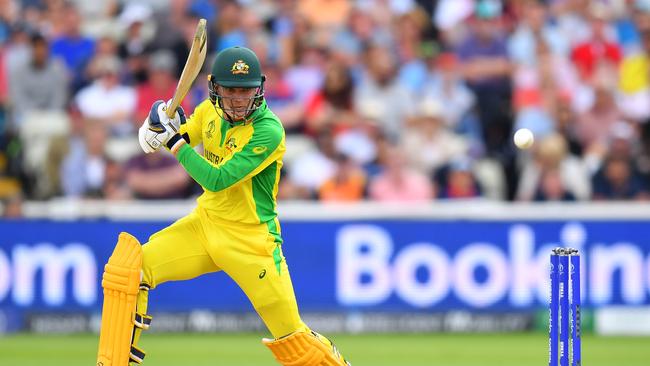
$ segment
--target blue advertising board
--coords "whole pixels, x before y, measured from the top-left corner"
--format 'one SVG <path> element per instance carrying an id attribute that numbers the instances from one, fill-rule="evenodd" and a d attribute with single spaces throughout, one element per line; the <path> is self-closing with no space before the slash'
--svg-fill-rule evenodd
<path id="1" fill-rule="evenodd" d="M 548 264 L 551 247 L 568 246 L 581 250 L 583 303 L 587 306 L 650 304 L 650 224 L 645 221 L 561 221 L 415 220 L 372 220 L 368 221 L 285 221 L 283 225 L 284 250 L 302 311 L 432 312 L 458 309 L 489 312 L 524 311 L 544 308 L 548 300 Z M 103 266 L 110 255 L 120 230 L 130 232 L 143 242 L 154 232 L 166 226 L 168 222 L 120 222 L 103 220 L 66 222 L 20 220 L 0 222 L 0 310 L 7 312 L 99 312 L 102 302 L 100 279 Z M 222 273 L 213 273 L 189 281 L 162 284 L 149 295 L 153 311 L 187 311 L 193 309 L 234 312 L 251 310 L 251 306 L 241 291 Z"/>

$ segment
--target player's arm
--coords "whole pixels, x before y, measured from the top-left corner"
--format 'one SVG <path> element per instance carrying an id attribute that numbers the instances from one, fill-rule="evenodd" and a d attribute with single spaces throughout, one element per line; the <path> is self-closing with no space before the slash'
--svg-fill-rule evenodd
<path id="1" fill-rule="evenodd" d="M 271 120 L 263 120 L 256 123 L 255 130 L 250 140 L 241 150 L 233 154 L 232 158 L 219 167 L 211 164 L 202 156 L 197 153 L 189 146 L 181 141 L 179 145 L 172 151 L 178 160 L 192 178 L 207 190 L 216 192 L 226 189 L 259 173 L 279 157 L 281 153 L 281 143 L 284 133 L 280 125 Z"/>

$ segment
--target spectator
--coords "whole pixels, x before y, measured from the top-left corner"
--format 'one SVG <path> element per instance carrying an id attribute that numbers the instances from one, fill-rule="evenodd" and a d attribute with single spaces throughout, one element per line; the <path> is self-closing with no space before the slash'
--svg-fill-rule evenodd
<path id="1" fill-rule="evenodd" d="M 476 100 L 474 95 L 461 78 L 457 57 L 452 52 L 445 52 L 430 61 L 430 71 L 424 86 L 423 91 L 425 100 L 436 100 L 440 105 L 445 106 L 442 110 L 444 124 L 451 130 L 462 135 L 472 142 L 472 151 L 478 154 L 482 151 L 482 135 L 481 128 L 473 110 Z"/>
<path id="2" fill-rule="evenodd" d="M 240 19 L 239 17 L 242 12 L 242 7 L 237 1 L 227 0 L 221 4 L 218 15 L 218 20 L 216 24 L 218 25 L 218 36 L 216 46 L 216 52 L 232 46 L 247 46 L 246 37 L 244 32 L 240 26 Z"/>
<path id="3" fill-rule="evenodd" d="M 15 129 L 5 126 L 0 132 L 0 197 L 4 197 L 18 192 L 29 193 L 30 189 L 25 164 L 23 164 L 24 156 L 24 147 L 23 143 L 17 134 Z"/>
<path id="4" fill-rule="evenodd" d="M 324 182 L 319 189 L 319 200 L 329 202 L 352 202 L 361 200 L 365 197 L 366 179 L 365 174 L 352 159 L 343 154 L 338 154 L 336 160 L 336 167 L 333 176 Z"/>
<path id="5" fill-rule="evenodd" d="M 607 37 L 609 15 L 606 6 L 598 2 L 593 2 L 589 7 L 590 24 L 592 33 L 590 38 L 578 44 L 573 50 L 571 54 L 571 58 L 575 65 L 582 79 L 589 82 L 597 73 L 598 69 L 602 68 L 609 69 L 609 72 L 616 73 L 620 62 L 622 58 L 622 52 L 619 45 Z"/>
<path id="6" fill-rule="evenodd" d="M 332 39 L 330 49 L 337 60 L 350 67 L 357 64 L 363 52 L 365 46 L 372 44 L 387 44 L 391 42 L 392 36 L 389 29 L 378 27 L 371 14 L 355 6 L 351 11 L 346 27 L 340 27 Z"/>
<path id="7" fill-rule="evenodd" d="M 594 101 L 590 109 L 578 117 L 576 128 L 577 137 L 582 145 L 587 150 L 586 152 L 601 150 L 608 140 L 613 125 L 617 122 L 621 120 L 621 114 L 615 102 L 614 97 L 609 86 L 605 81 L 595 86 L 594 95 Z"/>
<path id="8" fill-rule="evenodd" d="M 0 137 L 4 133 L 7 117 L 7 111 L 9 102 L 8 79 L 9 76 L 7 72 L 5 61 L 5 55 L 4 50 L 0 47 Z"/>
<path id="9" fill-rule="evenodd" d="M 378 146 L 382 141 L 383 137 L 375 121 L 368 119 L 363 119 L 356 115 L 348 113 L 342 113 L 334 126 L 336 133 L 334 141 L 337 151 L 344 154 L 349 157 L 365 169 L 369 174 L 373 168 L 369 166 L 378 160 Z"/>
<path id="10" fill-rule="evenodd" d="M 432 200 L 435 196 L 435 191 L 434 187 L 427 176 L 418 171 L 408 167 L 406 157 L 403 151 L 397 147 L 391 147 L 385 156 L 384 169 L 380 174 L 376 176 L 370 181 L 369 190 L 369 197 L 374 200 L 381 201 L 406 201 L 410 202 L 419 201 L 427 201 Z"/>
<path id="11" fill-rule="evenodd" d="M 399 61 L 399 68 L 397 78 L 401 84 L 405 87 L 412 93 L 418 93 L 420 92 L 427 73 L 427 68 L 425 60 L 421 57 L 424 49 L 422 35 L 426 26 L 427 18 L 423 10 L 418 9 L 402 15 L 398 17 L 396 31 L 396 44 Z"/>
<path id="12" fill-rule="evenodd" d="M 535 199 L 539 189 L 542 188 L 542 193 L 547 194 L 558 200 L 556 193 L 551 195 L 552 191 L 557 193 L 557 183 L 571 196 L 580 200 L 590 199 L 591 194 L 590 177 L 589 172 L 583 162 L 578 158 L 569 154 L 566 139 L 562 136 L 555 133 L 538 142 L 534 152 L 534 157 L 531 163 L 525 164 L 520 176 L 519 183 L 516 196 L 517 200 L 528 201 Z M 556 177 L 552 174 L 559 174 L 560 183 L 555 182 Z M 544 174 L 549 174 L 547 183 L 543 181 Z"/>
<path id="13" fill-rule="evenodd" d="M 513 161 L 513 153 L 509 143 L 510 133 L 512 129 L 512 107 L 510 82 L 511 66 L 509 61 L 505 39 L 502 33 L 501 24 L 501 8 L 496 1 L 488 0 L 481 0 L 477 4 L 469 35 L 458 47 L 457 52 L 461 65 L 461 72 L 471 90 L 475 93 L 484 146 L 488 155 L 499 159 L 510 178 L 508 186 L 512 191 Z"/>
<path id="14" fill-rule="evenodd" d="M 177 67 L 174 75 L 180 75 L 190 49 L 193 33 L 196 29 L 196 22 L 187 14 L 186 7 L 187 3 L 182 1 L 175 1 L 170 4 L 167 15 L 156 19 L 156 31 L 154 37 L 150 41 L 149 47 L 144 49 L 158 50 L 161 49 L 172 51 L 175 57 Z M 216 39 L 211 32 L 208 36 L 208 41 Z M 208 52 L 214 49 L 214 45 L 208 44 Z M 146 59 L 141 58 L 139 53 L 138 58 L 142 63 L 146 63 Z M 142 37 L 139 31 L 138 38 Z M 215 25 L 221 24 L 217 22 Z M 188 35 L 190 31 L 192 34 Z"/>
<path id="15" fill-rule="evenodd" d="M 99 198 L 103 197 L 103 191 L 105 180 L 107 161 L 105 154 L 105 148 L 107 136 L 106 128 L 101 122 L 95 121 L 86 121 L 83 132 L 83 136 L 75 138 L 71 142 L 69 152 L 65 158 L 61 167 L 61 180 L 63 192 L 66 197 L 74 197 L 78 198 L 89 197 Z"/>
<path id="16" fill-rule="evenodd" d="M 646 183 L 642 178 L 638 171 L 634 170 L 631 160 L 621 156 L 609 156 L 606 159 L 601 170 L 597 172 L 593 178 L 594 196 L 594 200 L 639 200 L 648 198 L 648 188 Z"/>
<path id="17" fill-rule="evenodd" d="M 126 163 L 136 145 L 133 124 L 143 121 L 153 100 L 169 98 L 186 59 L 198 15 L 209 18 L 209 52 L 234 44 L 248 45 L 258 52 L 267 75 L 266 98 L 285 125 L 288 148 L 280 197 L 304 199 L 365 196 L 365 182 L 375 182 L 384 171 L 384 155 L 396 143 L 405 152 L 405 165 L 434 178 L 438 197 L 484 196 L 526 200 L 583 200 L 591 197 L 591 184 L 606 181 L 606 161 L 617 158 L 631 163 L 630 177 L 638 176 L 645 193 L 644 173 L 650 176 L 650 98 L 650 13 L 645 1 L 438 0 L 433 2 L 365 0 L 353 4 L 342 1 L 199 1 L 92 2 L 38 1 L 11 1 L 0 12 L 0 105 L 4 104 L 5 116 L 20 118 L 26 109 L 62 109 L 69 97 L 85 118 L 107 126 L 109 137 L 102 195 L 108 199 L 129 199 L 134 195 L 127 183 Z M 39 184 L 29 176 L 28 156 L 13 125 L 3 124 L 0 110 L 0 174 L 33 200 Z M 513 126 L 533 128 L 537 142 L 530 154 L 513 150 L 511 141 Z M 187 110 L 207 97 L 205 78 L 201 74 L 183 103 Z M 37 146 L 62 147 L 49 160 L 78 145 L 79 137 L 60 136 Z M 39 68 L 32 58 L 42 58 L 48 48 L 39 46 L 32 56 L 30 39 L 37 29 L 44 36 L 42 45 L 50 44 L 52 56 Z M 45 72 L 63 60 L 68 74 L 63 81 L 43 81 Z M 539 151 L 556 134 L 562 135 L 565 147 L 551 153 Z M 33 96 L 13 96 L 16 90 Z M 49 170 L 60 171 L 55 165 L 47 164 Z M 123 31 L 119 39 L 113 29 Z M 430 112 L 420 109 L 428 103 Z"/>
<path id="18" fill-rule="evenodd" d="M 569 153 L 575 156 L 579 157 L 583 155 L 583 147 L 577 135 L 577 117 L 574 110 L 572 109 L 571 102 L 568 96 L 558 96 L 557 101 L 553 103 L 554 107 L 553 112 L 553 119 L 555 122 L 555 126 L 556 132 L 560 134 L 564 137 L 568 144 Z"/>
<path id="19" fill-rule="evenodd" d="M 3 219 L 17 219 L 23 217 L 23 197 L 19 192 L 8 197 L 2 202 L 3 206 L 3 211 L 0 217 Z"/>
<path id="20" fill-rule="evenodd" d="M 176 68 L 176 62 L 173 54 L 169 51 L 164 50 L 160 50 L 153 53 L 149 58 L 148 66 L 149 74 L 146 82 L 136 87 L 136 95 L 137 101 L 134 120 L 135 124 L 139 126 L 144 119 L 148 116 L 151 105 L 157 100 L 168 100 L 173 96 L 178 81 L 176 77 L 173 73 Z M 190 111 L 190 107 L 187 100 L 184 100 L 181 105 L 186 111 Z"/>
<path id="21" fill-rule="evenodd" d="M 304 103 L 312 95 L 321 88 L 324 78 L 324 73 L 326 65 L 327 54 L 326 50 L 315 45 L 304 45 L 301 49 L 298 56 L 299 63 L 293 66 L 286 71 L 285 78 L 291 89 L 296 93 L 296 97 L 298 101 Z"/>
<path id="22" fill-rule="evenodd" d="M 439 169 L 447 164 L 455 158 L 464 156 L 468 148 L 467 140 L 449 130 L 443 120 L 443 107 L 435 100 L 424 100 L 421 104 L 418 113 L 412 121 L 410 127 L 405 131 L 401 144 L 402 148 L 410 158 L 413 166 L 425 174 L 432 175 Z"/>
<path id="23" fill-rule="evenodd" d="M 590 25 L 588 21 L 589 3 L 592 3 L 591 0 L 570 0 L 566 1 L 558 1 L 548 5 L 555 18 L 555 22 L 564 39 L 567 39 L 572 47 L 586 40 L 590 37 L 591 33 Z"/>
<path id="24" fill-rule="evenodd" d="M 450 164 L 443 168 L 440 172 L 443 177 L 440 181 L 440 187 L 438 197 L 445 199 L 467 199 L 481 196 L 481 191 L 478 183 L 472 171 L 472 164 L 468 159 L 462 158 L 458 158 L 453 160 Z"/>
<path id="25" fill-rule="evenodd" d="M 353 103 L 352 96 L 353 90 L 352 79 L 349 70 L 341 63 L 334 63 L 329 65 L 326 72 L 324 82 L 322 88 L 311 96 L 307 101 L 305 109 L 305 129 L 308 134 L 314 135 L 328 123 L 339 124 L 341 114 L 352 112 Z"/>
<path id="26" fill-rule="evenodd" d="M 171 155 L 165 154 L 141 154 L 130 159 L 126 165 L 125 169 L 125 173 L 127 184 L 136 199 L 178 199 L 187 197 L 188 189 L 190 185 L 190 177 Z"/>
<path id="27" fill-rule="evenodd" d="M 348 0 L 302 0 L 298 2 L 297 7 L 298 13 L 303 16 L 313 25 L 317 27 L 324 27 L 330 29 L 335 29 L 340 27 L 344 21 L 348 18 L 352 5 Z"/>
<path id="28" fill-rule="evenodd" d="M 108 200 L 127 200 L 133 198 L 133 196 L 126 179 L 123 165 L 111 159 L 107 159 L 106 164 L 103 194 L 104 192 L 104 198 Z"/>
<path id="29" fill-rule="evenodd" d="M 117 50 L 119 57 L 125 61 L 129 76 L 136 83 L 141 83 L 145 81 L 147 77 L 147 57 L 150 50 L 150 38 L 145 29 L 147 23 L 151 16 L 151 10 L 146 4 L 138 3 L 128 3 L 124 8 L 118 18 L 120 22 L 126 29 L 126 37 L 120 44 Z M 175 74 L 179 70 L 175 69 L 171 71 Z"/>
<path id="30" fill-rule="evenodd" d="M 108 56 L 108 57 L 113 56 L 118 56 L 119 45 L 114 37 L 107 32 L 97 39 L 96 46 L 96 51 L 93 58 L 98 58 Z"/>
<path id="31" fill-rule="evenodd" d="M 360 83 L 356 88 L 353 95 L 355 110 L 363 116 L 372 118 L 378 121 L 380 127 L 389 137 L 394 142 L 398 141 L 403 129 L 406 120 L 414 110 L 412 97 L 408 90 L 398 83 L 396 79 L 396 61 L 394 55 L 387 48 L 375 45 L 367 50 L 364 58 L 367 69 Z"/>
<path id="32" fill-rule="evenodd" d="M 62 111 L 66 102 L 67 82 L 64 66 L 57 61 L 50 58 L 48 41 L 42 36 L 37 34 L 31 37 L 31 61 L 18 66 L 10 73 L 10 89 L 13 111 L 18 121 L 26 113 L 35 110 L 51 110 Z"/>
<path id="33" fill-rule="evenodd" d="M 534 197 L 534 201 L 575 201 L 576 197 L 568 190 L 562 179 L 562 176 L 560 171 L 556 169 L 550 169 L 542 173 L 539 184 Z"/>
<path id="34" fill-rule="evenodd" d="M 301 23 L 304 27 L 308 27 L 307 23 L 305 19 L 296 15 L 295 0 L 279 0 L 275 2 L 277 10 L 270 22 L 270 32 L 276 46 L 276 62 L 279 67 L 288 67 L 294 63 L 295 59 L 295 52 L 297 49 L 297 40 L 299 35 L 304 35 L 303 29 L 300 28 Z"/>
<path id="35" fill-rule="evenodd" d="M 93 70 L 97 72 L 95 81 L 90 85 L 81 90 L 77 95 L 75 99 L 77 106 L 84 117 L 101 121 L 106 128 L 110 128 L 112 134 L 122 136 L 131 133 L 134 129 L 132 123 L 133 114 L 135 110 L 136 102 L 136 95 L 134 89 L 120 84 L 119 75 L 121 68 L 121 64 L 120 60 L 114 57 L 103 57 L 94 61 Z"/>
<path id="36" fill-rule="evenodd" d="M 524 20 L 509 40 L 509 54 L 515 65 L 513 80 L 514 92 L 513 101 L 517 114 L 517 124 L 526 125 L 542 119 L 548 120 L 558 94 L 572 96 L 579 87 L 579 80 L 567 58 L 570 46 L 567 39 L 563 38 L 557 27 L 546 22 L 546 11 L 543 5 L 537 0 L 527 0 L 523 6 Z M 552 126 L 538 126 L 544 129 L 539 131 L 529 127 L 536 135 L 540 133 L 549 134 L 552 130 Z"/>
<path id="37" fill-rule="evenodd" d="M 521 5 L 523 12 L 523 18 L 508 41 L 508 52 L 511 60 L 518 65 L 535 66 L 539 61 L 538 56 L 540 49 L 547 49 L 550 54 L 562 57 L 566 57 L 570 49 L 570 45 L 567 40 L 559 31 L 556 26 L 547 21 L 547 10 L 543 2 L 539 0 L 524 0 Z"/>
<path id="38" fill-rule="evenodd" d="M 2 45 L 5 61 L 6 71 L 10 74 L 19 66 L 29 63 L 30 58 L 31 46 L 30 42 L 31 34 L 33 31 L 29 25 L 23 22 L 19 22 L 12 26 L 9 40 Z"/>
<path id="39" fill-rule="evenodd" d="M 297 158 L 289 168 L 288 181 L 294 186 L 298 188 L 302 188 L 304 193 L 300 198 L 308 198 L 316 195 L 317 190 L 327 181 L 333 177 L 337 168 L 336 159 L 336 150 L 334 144 L 334 138 L 331 129 L 324 129 L 318 135 L 316 141 L 316 149 L 311 150 Z"/>
<path id="40" fill-rule="evenodd" d="M 81 17 L 76 7 L 70 3 L 66 3 L 63 11 L 62 28 L 62 34 L 52 40 L 51 49 L 54 56 L 62 59 L 67 67 L 68 72 L 71 76 L 71 84 L 73 92 L 81 88 L 85 82 L 85 71 L 93 56 L 95 51 L 95 41 L 91 38 L 86 37 L 81 34 Z"/>
<path id="41" fill-rule="evenodd" d="M 620 74 L 618 103 L 626 117 L 638 121 L 644 121 L 650 118 L 650 9 L 641 7 L 633 13 L 637 24 L 632 23 L 628 20 L 623 20 L 618 24 L 624 29 L 628 28 L 627 32 L 621 31 L 625 36 L 621 42 L 627 43 L 624 54 L 624 58 L 620 66 Z M 637 2 L 638 7 L 643 2 Z"/>
<path id="42" fill-rule="evenodd" d="M 298 133 L 304 132 L 303 129 L 304 109 L 303 104 L 298 101 L 297 94 L 286 80 L 279 66 L 274 64 L 270 64 L 263 66 L 266 75 L 265 88 L 265 99 L 268 105 L 281 120 L 287 134 Z"/>

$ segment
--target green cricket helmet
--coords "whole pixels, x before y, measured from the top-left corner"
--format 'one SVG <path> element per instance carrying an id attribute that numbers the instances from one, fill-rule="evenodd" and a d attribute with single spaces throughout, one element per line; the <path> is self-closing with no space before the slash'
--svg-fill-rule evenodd
<path id="1" fill-rule="evenodd" d="M 228 110 L 224 109 L 223 101 L 226 97 L 219 95 L 218 86 L 229 88 L 252 88 L 257 89 L 255 93 L 250 99 L 246 112 L 246 119 L 259 108 L 263 101 L 264 95 L 264 85 L 265 77 L 261 72 L 261 68 L 259 60 L 255 53 L 251 50 L 245 47 L 235 46 L 223 50 L 218 53 L 212 67 L 211 73 L 208 77 L 209 97 L 213 105 L 217 106 L 224 112 L 225 118 L 231 122 L 235 122 L 231 116 Z"/>

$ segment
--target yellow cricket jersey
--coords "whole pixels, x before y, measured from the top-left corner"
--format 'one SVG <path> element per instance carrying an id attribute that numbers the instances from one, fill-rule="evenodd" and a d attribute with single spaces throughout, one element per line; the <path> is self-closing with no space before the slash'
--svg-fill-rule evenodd
<path id="1" fill-rule="evenodd" d="M 181 134 L 189 144 L 181 147 L 176 156 L 191 177 L 203 187 L 204 192 L 197 200 L 199 206 L 225 220 L 248 224 L 266 223 L 271 233 L 281 242 L 279 225 L 277 220 L 276 199 L 282 164 L 282 158 L 286 149 L 284 129 L 279 119 L 267 106 L 265 101 L 249 118 L 249 123 L 231 126 L 229 122 L 221 118 L 210 101 L 206 99 L 195 109 L 193 113 L 181 127 Z M 203 142 L 203 157 L 192 148 Z"/>

